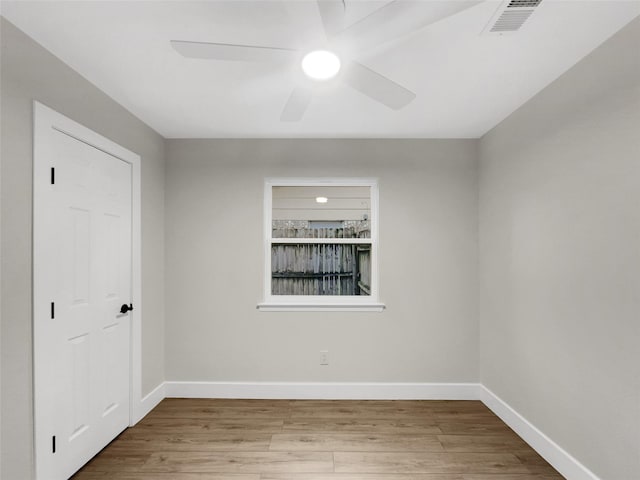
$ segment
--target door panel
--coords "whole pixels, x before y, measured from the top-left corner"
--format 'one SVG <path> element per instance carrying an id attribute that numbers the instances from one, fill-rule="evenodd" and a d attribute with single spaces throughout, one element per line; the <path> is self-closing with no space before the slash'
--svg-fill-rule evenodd
<path id="1" fill-rule="evenodd" d="M 39 197 L 46 219 L 37 238 L 46 238 L 50 245 L 45 250 L 48 254 L 38 262 L 42 281 L 38 281 L 39 291 L 48 293 L 55 306 L 55 316 L 46 322 L 36 319 L 34 361 L 37 418 L 46 418 L 46 427 L 56 439 L 55 453 L 50 449 L 48 458 L 38 460 L 40 477 L 53 480 L 70 476 L 128 426 L 130 415 L 130 314 L 120 314 L 120 306 L 131 302 L 131 265 L 132 173 L 130 164 L 59 131 L 52 129 L 48 138 L 52 165 L 55 169 L 55 183 Z M 37 454 L 45 455 L 41 446 Z"/>
<path id="2" fill-rule="evenodd" d="M 75 207 L 71 207 L 69 212 L 71 216 L 73 224 L 72 235 L 72 253 L 71 251 L 73 269 L 72 273 L 73 277 L 71 281 L 73 285 L 73 298 L 72 303 L 75 305 L 86 304 L 89 298 L 90 278 L 89 280 L 90 268 L 90 211 Z"/>

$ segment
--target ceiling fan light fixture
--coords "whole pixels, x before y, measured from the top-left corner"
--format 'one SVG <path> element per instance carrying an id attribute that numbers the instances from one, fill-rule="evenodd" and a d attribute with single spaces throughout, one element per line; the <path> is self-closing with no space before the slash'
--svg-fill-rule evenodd
<path id="1" fill-rule="evenodd" d="M 339 71 L 341 67 L 341 63 L 339 58 L 335 53 L 324 50 L 317 50 L 306 54 L 302 60 L 302 70 L 306 75 L 315 80 L 327 80 L 333 78 Z"/>

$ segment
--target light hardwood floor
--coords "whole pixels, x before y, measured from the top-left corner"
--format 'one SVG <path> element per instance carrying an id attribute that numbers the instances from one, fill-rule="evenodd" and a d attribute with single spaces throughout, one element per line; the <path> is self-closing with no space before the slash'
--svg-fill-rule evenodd
<path id="1" fill-rule="evenodd" d="M 484 405 L 477 401 L 328 401 L 165 399 L 136 426 L 125 431 L 72 478 L 79 480 L 382 480 L 561 480 L 561 476 Z"/>

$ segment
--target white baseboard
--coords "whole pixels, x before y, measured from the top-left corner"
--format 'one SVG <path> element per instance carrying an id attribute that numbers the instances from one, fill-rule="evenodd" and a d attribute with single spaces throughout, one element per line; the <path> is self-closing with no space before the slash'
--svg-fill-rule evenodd
<path id="1" fill-rule="evenodd" d="M 348 399 L 360 400 L 364 399 L 379 400 L 405 399 L 428 400 L 477 400 L 479 384 L 473 383 L 313 383 L 279 382 L 176 382 L 165 382 L 167 397 L 180 398 L 229 398 L 262 399 Z"/>
<path id="2" fill-rule="evenodd" d="M 133 425 L 138 422 L 143 418 L 165 398 L 166 398 L 166 381 L 160 384 L 148 394 L 142 398 L 136 409 L 135 409 Z"/>
<path id="3" fill-rule="evenodd" d="M 481 384 L 479 391 L 479 399 L 500 418 L 562 475 L 571 480 L 601 480 L 597 476 L 537 428 L 491 391 Z"/>

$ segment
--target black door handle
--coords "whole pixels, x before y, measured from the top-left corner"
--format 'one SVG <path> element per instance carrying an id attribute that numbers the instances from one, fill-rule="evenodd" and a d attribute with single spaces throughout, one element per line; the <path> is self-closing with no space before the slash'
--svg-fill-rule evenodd
<path id="1" fill-rule="evenodd" d="M 133 305 L 131 304 L 128 305 L 124 304 L 121 306 L 120 313 L 123 314 L 133 310 Z"/>

